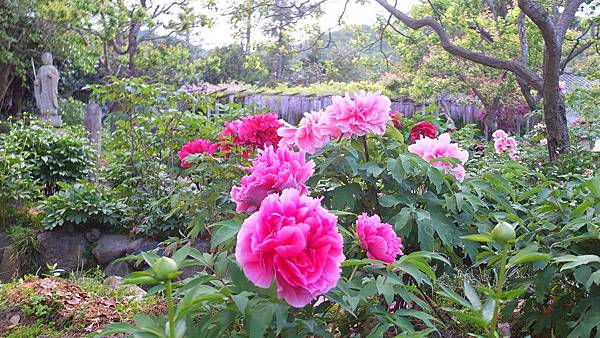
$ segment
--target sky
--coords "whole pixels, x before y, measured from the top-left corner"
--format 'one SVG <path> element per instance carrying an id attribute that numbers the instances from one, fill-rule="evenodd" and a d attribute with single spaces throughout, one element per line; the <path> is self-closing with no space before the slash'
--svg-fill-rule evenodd
<path id="1" fill-rule="evenodd" d="M 384 15 L 385 11 L 379 4 L 372 0 L 363 5 L 357 4 L 352 1 L 349 2 L 344 18 L 344 23 L 351 25 L 359 25 L 364 24 L 371 25 L 375 23 L 378 15 Z M 231 31 L 229 26 L 227 17 L 216 17 L 214 26 L 210 28 L 201 28 L 196 34 L 201 41 L 204 48 L 209 48 L 228 45 L 232 42 Z M 336 26 L 340 14 L 344 4 L 344 0 L 330 0 L 325 3 L 324 12 L 326 13 L 318 20 L 323 30 Z M 406 11 L 419 2 L 419 0 L 400 0 L 396 8 Z M 299 27 L 297 38 L 301 38 L 301 27 Z"/>

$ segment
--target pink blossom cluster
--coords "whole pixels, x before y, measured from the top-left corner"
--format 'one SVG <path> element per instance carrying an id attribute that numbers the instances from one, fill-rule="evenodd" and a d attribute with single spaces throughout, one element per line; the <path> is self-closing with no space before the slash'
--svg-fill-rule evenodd
<path id="1" fill-rule="evenodd" d="M 252 162 L 252 166 L 248 168 L 249 174 L 243 177 L 240 182 L 240 186 L 234 186 L 231 191 L 231 200 L 237 204 L 236 212 L 253 212 L 258 210 L 264 198 L 273 193 L 279 193 L 288 188 L 294 188 L 304 194 L 308 191 L 305 185 L 304 185 L 313 173 L 315 164 L 313 161 L 306 161 L 304 152 L 295 152 L 283 147 L 276 149 L 272 146 L 268 146 L 263 150 L 259 150 L 257 156 Z"/>
<path id="2" fill-rule="evenodd" d="M 375 259 L 390 263 L 394 262 L 397 256 L 403 254 L 402 249 L 402 244 L 401 240 L 396 234 L 390 224 L 381 222 L 380 217 L 376 215 L 369 217 L 365 212 L 358 217 L 356 226 L 356 230 L 360 243 L 361 247 L 367 250 L 367 257 L 371 259 Z"/>
<path id="3" fill-rule="evenodd" d="M 337 217 L 321 206 L 321 200 L 307 196 L 307 189 L 304 184 L 314 172 L 314 161 L 305 162 L 305 152 L 295 152 L 286 147 L 281 147 L 276 150 L 272 146 L 259 151 L 249 170 L 249 174 L 243 177 L 239 187 L 233 187 L 231 194 L 232 200 L 237 203 L 237 212 L 255 212 L 244 221 L 237 237 L 236 259 L 247 278 L 259 287 L 268 288 L 275 277 L 278 297 L 295 307 L 303 307 L 314 299 L 335 287 L 341 275 L 341 263 L 345 258 L 343 251 L 343 239 L 337 229 Z"/>
<path id="4" fill-rule="evenodd" d="M 335 287 L 341 275 L 340 263 L 345 259 L 343 252 L 343 239 L 337 229 L 337 217 L 322 207 L 319 200 L 302 194 L 298 189 L 291 188 L 282 191 L 281 194 L 272 194 L 266 197 L 260 206 L 259 210 L 244 221 L 237 237 L 236 259 L 249 280 L 259 287 L 264 288 L 270 287 L 274 277 L 277 283 L 277 295 L 293 307 L 302 307 Z"/>
<path id="5" fill-rule="evenodd" d="M 264 149 L 264 147 L 278 144 L 281 138 L 277 135 L 277 131 L 283 124 L 273 112 L 267 114 L 261 114 L 245 116 L 238 120 L 231 121 L 225 123 L 224 129 L 219 132 L 218 142 L 213 144 L 211 140 L 201 139 L 195 140 L 188 143 L 183 146 L 178 153 L 180 160 L 180 166 L 184 168 L 191 167 L 191 164 L 184 159 L 191 154 L 203 153 L 214 154 L 217 150 L 222 152 L 229 158 L 232 147 L 240 147 L 242 155 L 248 159 L 255 149 Z"/>
<path id="6" fill-rule="evenodd" d="M 558 85 L 560 93 L 564 94 L 566 91 L 566 82 L 564 81 L 559 81 L 559 85 Z"/>
<path id="7" fill-rule="evenodd" d="M 444 169 L 448 174 L 452 174 L 457 180 L 463 182 L 466 172 L 462 165 L 468 160 L 468 152 L 460 148 L 458 144 L 452 143 L 450 134 L 445 133 L 436 138 L 432 138 L 426 137 L 416 140 L 416 142 L 408 147 L 408 151 L 416 154 L 433 165 Z M 447 162 L 434 160 L 437 158 L 441 158 L 444 157 L 457 159 L 461 164 L 452 164 Z"/>
<path id="8" fill-rule="evenodd" d="M 198 139 L 187 143 L 183 146 L 178 153 L 178 156 L 180 160 L 180 166 L 186 168 L 191 167 L 191 164 L 185 160 L 189 155 L 201 153 L 214 154 L 218 149 L 218 144 L 213 144 L 210 140 L 204 139 Z"/>
<path id="9" fill-rule="evenodd" d="M 514 137 L 510 136 L 502 129 L 497 129 L 492 135 L 494 139 L 494 144 L 496 153 L 508 153 L 513 160 L 518 159 L 518 144 Z"/>
<path id="10" fill-rule="evenodd" d="M 300 122 L 298 127 L 286 126 L 278 129 L 278 135 L 282 137 L 280 145 L 285 146 L 295 146 L 308 153 L 314 153 L 328 143 L 331 139 L 341 136 L 345 137 L 362 136 L 372 132 L 380 136 L 384 134 L 387 124 L 391 119 L 390 111 L 391 101 L 379 93 L 370 93 L 359 91 L 353 95 L 337 96 L 332 97 L 332 104 L 323 111 L 306 113 Z"/>
<path id="11" fill-rule="evenodd" d="M 314 153 L 326 145 L 330 140 L 332 136 L 338 133 L 335 127 L 330 122 L 327 114 L 320 112 L 307 112 L 300 121 L 298 127 L 287 126 L 281 127 L 277 131 L 279 136 L 282 137 L 279 146 L 286 146 L 290 147 L 296 145 L 298 148 L 307 153 Z"/>
<path id="12" fill-rule="evenodd" d="M 302 307 L 336 286 L 341 274 L 341 263 L 345 258 L 343 251 L 343 239 L 337 229 L 337 217 L 321 206 L 321 199 L 309 197 L 306 182 L 314 172 L 314 161 L 305 161 L 305 155 L 303 151 L 296 152 L 286 147 L 267 146 L 264 150 L 260 150 L 248 169 L 248 174 L 241 179 L 240 186 L 234 186 L 231 191 L 231 198 L 237 205 L 237 212 L 255 212 L 243 222 L 237 237 L 236 258 L 246 277 L 259 287 L 268 288 L 275 278 L 278 296 L 294 307 Z M 359 217 L 356 226 L 361 245 L 367 252 L 368 257 L 390 263 L 401 253 L 402 243 L 389 224 L 381 222 L 379 216 L 368 217 L 365 213 Z"/>
<path id="13" fill-rule="evenodd" d="M 266 114 L 261 114 L 245 116 L 240 119 L 225 123 L 224 129 L 220 133 L 219 141 L 222 143 L 221 149 L 227 152 L 231 149 L 231 146 L 238 146 L 245 147 L 243 154 L 247 159 L 254 148 L 263 149 L 267 146 L 278 144 L 281 138 L 277 135 L 277 131 L 283 124 L 278 118 L 275 113 L 268 113 Z"/>

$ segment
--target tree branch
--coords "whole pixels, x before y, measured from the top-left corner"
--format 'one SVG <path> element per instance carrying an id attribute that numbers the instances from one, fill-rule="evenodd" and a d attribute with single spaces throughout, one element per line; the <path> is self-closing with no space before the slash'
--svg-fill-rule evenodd
<path id="1" fill-rule="evenodd" d="M 443 49 L 453 55 L 484 65 L 497 69 L 508 70 L 525 79 L 535 88 L 542 88 L 543 83 L 541 78 L 534 72 L 518 61 L 514 60 L 503 60 L 485 54 L 472 51 L 456 45 L 452 43 L 447 33 L 441 25 L 434 18 L 430 17 L 415 19 L 409 16 L 396 8 L 385 0 L 375 0 L 395 17 L 409 27 L 413 29 L 419 29 L 427 26 L 434 30 L 441 42 Z"/>
<path id="2" fill-rule="evenodd" d="M 568 0 L 565 5 L 563 11 L 559 17 L 556 26 L 556 32 L 558 44 L 561 45 L 564 39 L 566 32 L 570 26 L 574 18 L 576 13 L 579 8 L 586 0 Z"/>

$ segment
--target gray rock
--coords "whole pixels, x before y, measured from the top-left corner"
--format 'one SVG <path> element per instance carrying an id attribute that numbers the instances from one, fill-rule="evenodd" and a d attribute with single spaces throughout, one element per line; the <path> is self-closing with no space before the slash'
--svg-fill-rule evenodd
<path id="1" fill-rule="evenodd" d="M 82 232 L 70 232 L 59 230 L 56 231 L 42 232 L 37 237 L 40 244 L 41 258 L 42 267 L 48 264 L 57 264 L 57 268 L 63 269 L 68 272 L 73 271 L 84 266 L 87 262 L 85 255 L 86 250 L 89 244 Z"/>
<path id="2" fill-rule="evenodd" d="M 191 248 L 192 247 L 203 253 L 208 253 L 210 250 L 210 240 L 208 239 L 199 238 L 191 244 Z"/>
<path id="3" fill-rule="evenodd" d="M 128 264 L 129 263 L 122 261 L 124 262 L 112 262 L 106 266 L 104 270 L 104 274 L 108 276 L 121 276 L 121 277 L 125 276 L 134 271 Z"/>
<path id="4" fill-rule="evenodd" d="M 184 280 L 193 277 L 199 272 L 204 270 L 204 267 L 195 266 L 186 267 L 182 268 L 182 275 L 178 276 L 177 280 Z M 191 248 L 192 247 L 203 253 L 208 253 L 210 250 L 210 240 L 206 239 L 199 238 L 191 244 Z"/>
<path id="5" fill-rule="evenodd" d="M 4 248 L 2 257 L 0 255 L 0 281 L 4 281 L 7 282 L 12 280 L 12 278 L 18 275 L 19 266 L 17 260 L 16 254 L 10 245 Z"/>
<path id="6" fill-rule="evenodd" d="M 151 251 L 155 249 L 159 246 L 160 242 L 152 240 L 141 238 L 135 240 L 128 245 L 126 250 L 126 254 L 128 255 L 132 255 L 137 254 L 141 252 Z"/>
<path id="7" fill-rule="evenodd" d="M 130 243 L 126 251 L 126 256 L 132 255 L 136 255 L 142 252 L 154 251 L 159 256 L 163 254 L 164 250 L 163 248 L 159 248 L 160 242 L 148 239 L 140 238 Z M 138 271 L 142 271 L 148 268 L 148 266 L 144 261 L 139 261 L 129 260 L 128 264 L 130 268 Z"/>
<path id="8" fill-rule="evenodd" d="M 99 240 L 102 235 L 101 231 L 99 229 L 95 228 L 93 228 L 85 234 L 86 239 L 90 242 L 95 242 Z"/>
<path id="9" fill-rule="evenodd" d="M 96 246 L 91 252 L 99 263 L 104 265 L 109 263 L 116 259 L 121 257 L 125 254 L 130 243 L 130 241 L 127 236 L 115 234 L 103 234 L 97 242 Z"/>
<path id="10" fill-rule="evenodd" d="M 8 246 L 9 246 L 9 240 L 7 234 L 3 232 L 0 232 L 0 258 L 2 257 L 4 249 Z"/>
<path id="11" fill-rule="evenodd" d="M 112 289 L 116 289 L 120 288 L 125 289 L 127 295 L 138 297 L 140 298 L 146 295 L 146 291 L 138 286 L 134 285 L 122 285 L 122 277 L 118 276 L 109 276 L 104 280 L 103 284 L 107 287 Z"/>

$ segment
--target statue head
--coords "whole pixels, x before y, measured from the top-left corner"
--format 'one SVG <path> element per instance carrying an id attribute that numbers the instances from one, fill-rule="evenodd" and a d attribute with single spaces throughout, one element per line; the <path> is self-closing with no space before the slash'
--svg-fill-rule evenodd
<path id="1" fill-rule="evenodd" d="M 44 52 L 42 55 L 42 63 L 45 65 L 52 65 L 53 59 L 52 54 L 48 52 Z"/>

